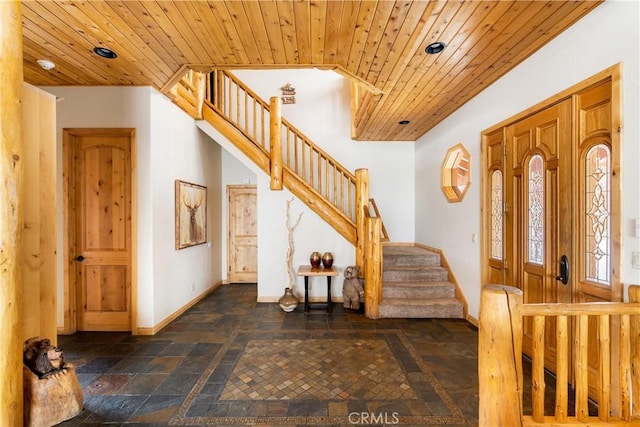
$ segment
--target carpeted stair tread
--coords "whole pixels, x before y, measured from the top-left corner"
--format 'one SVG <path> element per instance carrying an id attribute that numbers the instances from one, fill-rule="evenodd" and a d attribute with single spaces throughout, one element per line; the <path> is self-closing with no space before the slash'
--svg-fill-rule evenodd
<path id="1" fill-rule="evenodd" d="M 440 266 L 440 255 L 432 251 L 412 246 L 385 246 L 383 249 L 383 257 L 385 261 L 385 266 L 413 266 L 417 265 L 428 266 Z"/>
<path id="2" fill-rule="evenodd" d="M 383 292 L 383 298 L 451 298 L 455 297 L 455 285 L 447 281 L 417 281 L 413 282 L 384 282 L 382 292 Z"/>
<path id="3" fill-rule="evenodd" d="M 448 273 L 447 269 L 439 266 L 414 266 L 390 267 L 387 265 L 386 260 L 383 269 L 383 282 L 392 281 L 400 282 L 421 281 L 448 281 Z"/>
<path id="4" fill-rule="evenodd" d="M 385 300 L 384 300 L 382 304 L 397 305 L 438 305 L 456 303 L 460 302 L 454 298 L 390 298 Z"/>
<path id="5" fill-rule="evenodd" d="M 454 298 L 387 298 L 380 303 L 379 310 L 379 317 L 384 318 L 463 318 L 463 306 L 461 302 Z"/>

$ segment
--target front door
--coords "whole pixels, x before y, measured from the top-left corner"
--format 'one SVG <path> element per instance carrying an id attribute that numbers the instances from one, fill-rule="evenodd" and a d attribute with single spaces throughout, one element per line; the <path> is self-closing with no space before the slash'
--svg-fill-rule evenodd
<path id="1" fill-rule="evenodd" d="M 505 200 L 510 212 L 507 216 L 506 230 L 510 235 L 512 268 L 509 269 L 508 280 L 522 289 L 525 303 L 568 303 L 572 301 L 573 277 L 556 279 L 560 274 L 558 261 L 565 258 L 572 264 L 571 169 L 571 100 L 569 99 L 513 124 L 506 129 L 506 161 Z M 556 365 L 556 328 L 554 322 L 547 322 L 545 333 L 545 365 L 555 371 Z M 525 319 L 523 349 L 525 353 L 531 354 L 532 336 L 532 319 Z"/>
<path id="2" fill-rule="evenodd" d="M 131 289 L 132 279 L 131 256 L 131 148 L 133 133 L 132 129 L 65 129 L 65 136 L 73 153 L 70 174 L 70 195 L 74 216 L 74 233 L 71 258 L 75 277 L 76 301 L 76 322 L 78 331 L 131 331 Z"/>
<path id="3" fill-rule="evenodd" d="M 522 289 L 525 303 L 565 303 L 621 300 L 621 286 L 617 272 L 620 266 L 618 238 L 620 234 L 620 218 L 616 213 L 620 204 L 619 179 L 619 131 L 616 124 L 619 117 L 618 72 L 615 67 L 610 75 L 599 81 L 593 80 L 535 113 L 485 133 L 483 150 L 485 158 L 484 222 L 487 232 L 483 240 L 484 266 L 484 283 L 505 283 Z M 563 356 L 556 354 L 556 321 L 549 319 L 544 326 L 545 367 L 555 372 L 559 356 L 568 359 L 570 369 L 574 366 L 571 345 Z M 600 357 L 597 342 L 598 324 L 589 324 L 589 392 L 595 399 Z M 523 353 L 531 354 L 533 342 L 533 319 L 524 318 Z M 574 333 L 575 325 L 569 325 L 569 335 Z"/>
<path id="4" fill-rule="evenodd" d="M 246 186 L 227 186 L 228 200 L 228 282 L 233 283 L 257 283 L 257 190 L 255 184 Z"/>

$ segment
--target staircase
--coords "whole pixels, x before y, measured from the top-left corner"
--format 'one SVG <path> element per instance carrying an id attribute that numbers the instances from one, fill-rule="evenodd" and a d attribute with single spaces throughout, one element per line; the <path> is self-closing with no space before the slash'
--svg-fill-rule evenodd
<path id="1" fill-rule="evenodd" d="M 406 246 L 384 245 L 383 251 L 382 298 L 379 307 L 379 318 L 463 318 L 463 304 L 455 296 L 456 286 L 449 281 L 448 269 L 442 266 L 440 254 L 414 246 Z"/>
<path id="2" fill-rule="evenodd" d="M 282 117 L 280 98 L 272 97 L 269 103 L 259 98 L 252 90 L 226 70 L 214 70 L 207 74 L 188 69 L 178 71 L 163 91 L 179 106 L 199 122 L 199 127 L 208 134 L 207 127 L 212 127 L 266 173 L 271 176 L 271 190 L 287 188 L 356 248 L 356 265 L 360 266 L 365 280 L 365 315 L 371 318 L 392 317 L 405 318 L 418 317 L 463 318 L 466 305 L 456 300 L 456 296 L 464 300 L 455 283 L 450 283 L 448 270 L 437 253 L 412 246 L 389 246 L 383 248 L 382 241 L 387 241 L 388 237 L 374 200 L 369 198 L 369 179 L 367 169 L 359 169 L 352 173 Z"/>

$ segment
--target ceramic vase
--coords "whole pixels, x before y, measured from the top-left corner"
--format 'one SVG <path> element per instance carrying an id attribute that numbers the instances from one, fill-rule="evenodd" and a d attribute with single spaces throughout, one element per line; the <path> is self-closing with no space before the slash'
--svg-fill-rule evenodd
<path id="1" fill-rule="evenodd" d="M 315 252 L 315 250 L 310 256 L 310 263 L 313 268 L 316 268 L 320 266 L 321 262 L 321 256 L 319 252 Z"/>
<path id="2" fill-rule="evenodd" d="M 331 252 L 325 252 L 322 256 L 322 263 L 325 268 L 331 268 L 333 264 L 333 256 Z"/>
<path id="3" fill-rule="evenodd" d="M 294 311 L 297 306 L 298 306 L 299 302 L 298 298 L 293 294 L 293 290 L 291 288 L 287 287 L 284 294 L 278 301 L 279 306 L 286 312 L 290 312 Z"/>

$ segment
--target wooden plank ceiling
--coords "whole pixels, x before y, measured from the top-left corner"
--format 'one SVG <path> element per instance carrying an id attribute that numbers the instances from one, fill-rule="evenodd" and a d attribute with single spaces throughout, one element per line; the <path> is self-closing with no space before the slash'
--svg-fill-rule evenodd
<path id="1" fill-rule="evenodd" d="M 377 89 L 380 93 L 367 92 L 362 96 L 355 126 L 357 140 L 415 140 L 489 85 L 597 6 L 601 1 L 327 1 L 320 0 L 269 1 L 23 1 L 24 76 L 27 82 L 36 85 L 149 85 L 159 89 L 185 64 L 202 64 L 225 68 L 312 67 L 331 68 Z M 119 54 L 115 60 L 106 60 L 92 53 L 95 46 L 107 47 Z M 435 41 L 446 43 L 446 49 L 438 55 L 426 55 L 425 47 Z M 36 59 L 49 59 L 57 65 L 53 70 L 45 71 L 37 65 Z M 404 119 L 411 123 L 399 125 Z"/>

